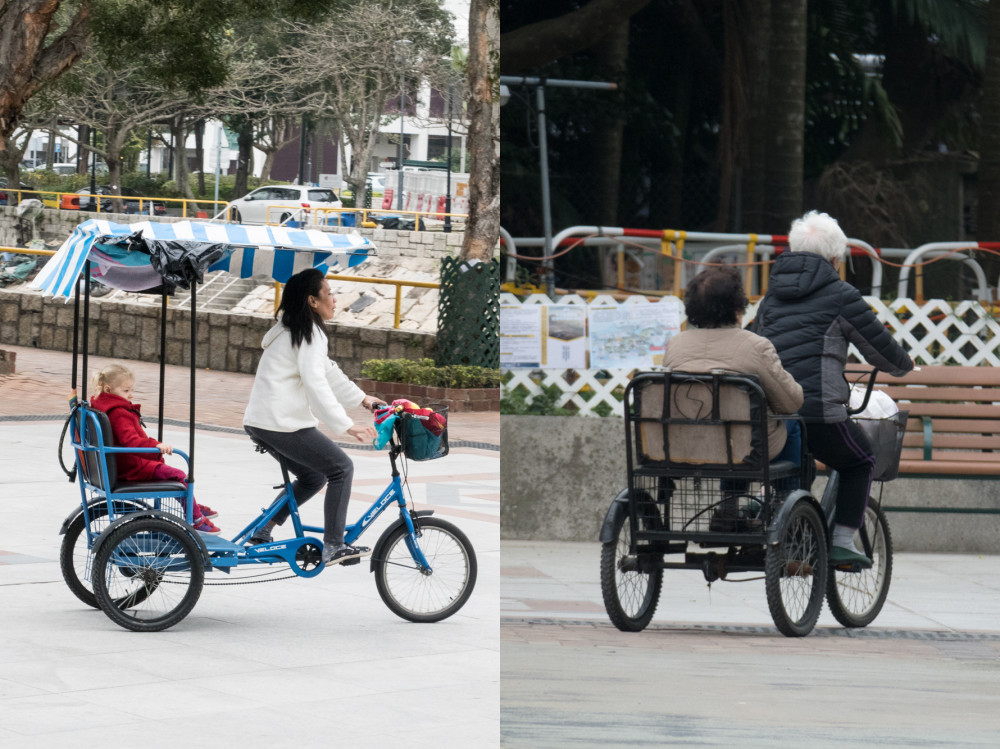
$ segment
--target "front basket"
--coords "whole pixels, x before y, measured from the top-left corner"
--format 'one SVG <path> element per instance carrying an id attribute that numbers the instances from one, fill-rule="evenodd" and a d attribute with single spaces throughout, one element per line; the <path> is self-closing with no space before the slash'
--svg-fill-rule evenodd
<path id="1" fill-rule="evenodd" d="M 909 411 L 901 411 L 886 418 L 878 419 L 854 417 L 856 422 L 868 437 L 874 452 L 876 460 L 876 464 L 873 474 L 873 481 L 891 481 L 898 475 L 901 452 Z"/>
<path id="2" fill-rule="evenodd" d="M 397 419 L 394 426 L 397 437 L 402 447 L 404 455 L 410 460 L 419 461 L 432 460 L 446 456 L 449 452 L 447 430 L 447 407 L 437 407 L 432 410 L 444 419 L 445 423 L 438 434 L 427 427 L 428 417 L 403 412 Z"/>

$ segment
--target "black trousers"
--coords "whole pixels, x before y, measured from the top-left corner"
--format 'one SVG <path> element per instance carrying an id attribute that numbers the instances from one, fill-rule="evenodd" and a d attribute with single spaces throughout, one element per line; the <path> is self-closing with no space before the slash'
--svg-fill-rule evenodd
<path id="1" fill-rule="evenodd" d="M 853 421 L 847 421 L 829 424 L 821 423 L 809 423 L 806 428 L 808 447 L 813 456 L 829 467 L 838 470 L 840 479 L 836 502 L 836 523 L 853 528 L 861 527 L 870 492 L 875 460 L 871 444 L 865 434 Z"/>
<path id="2" fill-rule="evenodd" d="M 252 438 L 278 453 L 285 459 L 289 470 L 295 477 L 292 486 L 296 501 L 299 507 L 326 485 L 324 508 L 324 544 L 338 544 L 343 542 L 353 476 L 353 463 L 346 453 L 315 427 L 287 433 L 271 431 L 256 427 L 244 426 L 245 430 Z M 282 525 L 290 514 L 286 506 L 275 517 L 276 524 Z"/>

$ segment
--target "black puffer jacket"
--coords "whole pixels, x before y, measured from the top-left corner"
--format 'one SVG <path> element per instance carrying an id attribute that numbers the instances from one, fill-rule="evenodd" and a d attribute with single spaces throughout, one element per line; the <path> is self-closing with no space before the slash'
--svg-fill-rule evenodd
<path id="1" fill-rule="evenodd" d="M 758 310 L 752 329 L 773 342 L 784 367 L 803 388 L 804 402 L 799 412 L 807 421 L 833 423 L 846 420 L 849 387 L 843 373 L 849 344 L 853 343 L 870 365 L 898 376 L 912 369 L 913 364 L 906 352 L 897 344 L 857 289 L 842 281 L 833 266 L 820 255 L 807 252 L 786 252 L 778 256 L 771 272 L 768 291 Z"/>

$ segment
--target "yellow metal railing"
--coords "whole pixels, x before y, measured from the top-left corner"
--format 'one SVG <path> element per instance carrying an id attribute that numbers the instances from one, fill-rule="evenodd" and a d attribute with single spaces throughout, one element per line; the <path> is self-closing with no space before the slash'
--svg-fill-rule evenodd
<path id="1" fill-rule="evenodd" d="M 443 220 L 446 215 L 456 219 L 466 219 L 468 214 L 438 212 L 434 211 L 398 211 L 390 209 L 359 208 L 336 208 L 304 207 L 294 208 L 269 205 L 266 210 L 266 225 L 280 225 L 280 222 L 271 220 L 272 211 L 279 213 L 293 213 L 293 220 L 301 220 L 305 214 L 304 223 L 310 226 L 331 226 L 344 227 L 343 214 L 360 214 L 360 222 L 356 225 L 362 228 L 375 228 L 376 224 L 372 217 L 376 215 L 409 216 L 414 218 L 415 230 L 427 230 L 427 218 Z M 328 214 L 336 214 L 336 223 L 330 223 Z"/>
<path id="2" fill-rule="evenodd" d="M 396 287 L 393 328 L 398 330 L 400 326 L 402 287 L 429 288 L 439 289 L 441 284 L 433 282 L 410 281 L 331 274 L 327 274 L 326 279 L 380 285 L 391 285 Z M 280 304 L 282 284 L 275 282 L 274 311 L 276 315 Z"/>
<path id="3" fill-rule="evenodd" d="M 79 199 L 84 197 L 95 201 L 96 212 L 100 213 L 102 204 L 112 203 L 116 198 L 126 202 L 138 202 L 138 213 L 129 215 L 148 215 L 148 208 L 151 203 L 180 204 L 182 218 L 195 215 L 199 218 L 208 218 L 208 213 L 200 208 L 201 205 L 222 206 L 228 206 L 228 202 L 223 200 L 167 198 L 124 195 L 103 195 L 81 194 L 77 192 L 56 192 L 44 190 L 31 190 L 0 188 L 0 192 L 17 195 L 17 202 L 30 198 L 40 199 L 44 206 L 63 210 L 83 210 L 90 212 L 89 208 L 81 209 Z M 8 196 L 8 205 L 13 204 Z M 195 205 L 189 209 L 189 204 Z"/>
<path id="4" fill-rule="evenodd" d="M 50 256 L 55 254 L 55 250 L 40 250 L 24 248 L 4 247 L 0 247 L 0 253 L 24 254 L 27 255 L 46 255 Z"/>

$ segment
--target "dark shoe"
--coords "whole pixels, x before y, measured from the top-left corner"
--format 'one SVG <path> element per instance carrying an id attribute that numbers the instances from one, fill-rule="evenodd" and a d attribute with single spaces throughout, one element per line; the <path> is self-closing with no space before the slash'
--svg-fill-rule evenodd
<path id="1" fill-rule="evenodd" d="M 248 543 L 251 545 L 255 545 L 269 543 L 273 540 L 271 532 L 265 526 L 255 530 Z"/>
<path id="2" fill-rule="evenodd" d="M 830 565 L 838 567 L 844 565 L 851 567 L 853 572 L 862 569 L 870 569 L 873 564 L 872 560 L 867 557 L 863 554 L 859 554 L 847 548 L 836 546 L 831 546 L 830 550 L 829 559 Z"/>
<path id="3" fill-rule="evenodd" d="M 325 545 L 322 554 L 322 560 L 325 565 L 344 564 L 356 563 L 362 557 L 371 555 L 371 549 L 367 547 L 356 547 L 345 544 L 339 546 Z"/>

